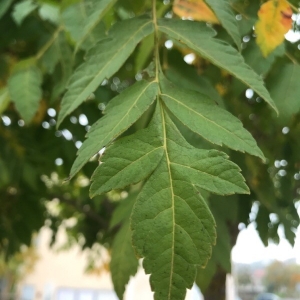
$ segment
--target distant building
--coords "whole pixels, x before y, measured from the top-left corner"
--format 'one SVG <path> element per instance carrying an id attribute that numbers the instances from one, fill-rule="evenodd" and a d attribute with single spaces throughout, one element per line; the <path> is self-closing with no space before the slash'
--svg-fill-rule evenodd
<path id="1" fill-rule="evenodd" d="M 118 300 L 113 288 L 113 286 L 109 272 L 103 272 L 99 275 L 90 275 L 85 272 L 87 263 L 88 251 L 82 251 L 79 246 L 75 246 L 66 251 L 55 251 L 55 249 L 49 249 L 49 243 L 51 236 L 51 231 L 47 228 L 43 228 L 40 232 L 37 242 L 37 250 L 39 258 L 32 273 L 27 276 L 19 285 L 18 292 L 18 300 Z M 125 293 L 125 300 L 153 300 L 153 294 L 150 289 L 148 281 L 149 277 L 145 275 L 143 269 L 140 269 L 138 273 L 129 283 Z M 198 288 L 194 287 L 192 291 L 188 291 L 186 300 L 201 300 L 203 299 Z M 64 230 L 60 228 L 57 238 L 60 245 L 66 241 L 66 234 Z M 103 257 L 108 257 L 103 249 Z"/>

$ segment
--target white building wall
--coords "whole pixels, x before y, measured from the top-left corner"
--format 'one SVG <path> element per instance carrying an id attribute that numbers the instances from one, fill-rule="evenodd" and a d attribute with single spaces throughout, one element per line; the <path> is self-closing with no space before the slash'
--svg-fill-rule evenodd
<path id="1" fill-rule="evenodd" d="M 113 286 L 109 272 L 103 272 L 99 275 L 90 275 L 85 272 L 87 264 L 88 251 L 82 251 L 79 246 L 73 246 L 70 250 L 64 251 L 57 251 L 57 246 L 50 249 L 49 244 L 51 236 L 51 230 L 45 227 L 40 232 L 37 243 L 37 251 L 39 258 L 32 273 L 27 275 L 19 286 L 19 299 L 22 300 L 118 300 L 113 291 Z M 126 290 L 124 300 L 153 300 L 153 294 L 150 289 L 149 280 L 149 276 L 145 274 L 141 267 L 136 276 L 130 280 Z M 187 292 L 186 300 L 203 300 L 197 287 Z M 66 240 L 66 234 L 64 230 L 60 229 L 57 237 L 58 245 L 63 245 Z M 103 249 L 103 257 L 108 256 Z"/>

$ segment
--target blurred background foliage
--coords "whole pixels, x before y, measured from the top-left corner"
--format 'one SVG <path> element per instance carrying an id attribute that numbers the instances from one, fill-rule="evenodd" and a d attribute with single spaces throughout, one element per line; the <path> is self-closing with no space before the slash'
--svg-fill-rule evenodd
<path id="1" fill-rule="evenodd" d="M 56 129 L 56 117 L 60 107 L 60 101 L 72 72 L 84 59 L 86 51 L 103 37 L 113 23 L 143 13 L 150 13 L 151 0 L 124 0 L 114 1 L 100 21 L 86 34 L 81 29 L 86 16 L 92 13 L 88 0 L 24 0 L 2 0 L 0 4 L 0 223 L 0 256 L 10 260 L 25 245 L 30 246 L 33 234 L 43 226 L 49 226 L 53 231 L 53 243 L 58 227 L 72 217 L 75 225 L 67 228 L 70 244 L 79 242 L 83 249 L 99 243 L 110 250 L 119 228 L 119 223 L 109 226 L 114 213 L 128 194 L 139 189 L 139 185 L 98 197 L 91 201 L 88 195 L 89 178 L 98 162 L 97 156 L 71 181 L 65 181 L 79 148 L 90 125 L 100 118 L 105 107 L 112 98 L 137 80 L 148 76 L 153 44 L 151 36 L 140 43 L 121 69 L 111 78 L 104 81 L 91 97 Z M 240 166 L 251 190 L 251 195 L 236 195 L 228 197 L 206 196 L 218 226 L 218 240 L 207 268 L 198 272 L 197 282 L 203 290 L 212 290 L 212 279 L 230 272 L 230 253 L 239 231 L 253 221 L 265 246 L 270 240 L 279 243 L 278 228 L 282 226 L 285 236 L 292 245 L 299 222 L 298 212 L 300 189 L 300 113 L 300 97 L 299 78 L 300 44 L 298 40 L 291 42 L 287 40 L 265 59 L 255 42 L 253 27 L 261 1 L 257 0 L 249 1 L 231 0 L 230 4 L 236 15 L 242 40 L 242 53 L 247 63 L 264 79 L 269 90 L 280 111 L 279 117 L 254 93 L 235 78 L 193 53 L 188 49 L 170 40 L 165 40 L 161 47 L 162 66 L 169 79 L 178 85 L 204 93 L 238 117 L 252 134 L 267 158 L 266 164 L 254 157 L 226 150 L 232 160 Z M 196 147 L 207 148 L 207 142 L 182 126 L 178 125 L 186 139 Z M 173 17 L 171 0 L 158 1 L 158 16 Z M 227 33 L 220 25 L 214 25 L 218 38 L 234 45 Z M 31 88 L 30 80 L 34 81 L 40 97 L 27 100 L 26 91 Z M 144 116 L 124 134 L 131 133 L 144 126 L 148 116 Z M 294 14 L 294 34 L 299 33 L 300 19 Z M 26 71 L 28 82 L 18 75 Z M 15 102 L 10 100 L 19 95 L 23 101 Z M 297 6 L 299 1 L 293 0 L 292 4 Z"/>

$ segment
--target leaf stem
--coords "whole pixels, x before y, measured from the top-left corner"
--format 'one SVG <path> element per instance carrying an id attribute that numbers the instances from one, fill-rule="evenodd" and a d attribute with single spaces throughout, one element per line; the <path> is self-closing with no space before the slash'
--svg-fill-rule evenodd
<path id="1" fill-rule="evenodd" d="M 53 34 L 51 38 L 40 50 L 36 55 L 36 60 L 39 60 L 46 52 L 51 46 L 57 38 L 59 34 L 63 29 L 63 26 L 59 26 L 55 32 Z"/>
<path id="2" fill-rule="evenodd" d="M 300 9 L 295 6 L 291 3 L 290 2 L 289 0 L 288 2 L 290 6 L 295 12 L 299 13 Z"/>
<path id="3" fill-rule="evenodd" d="M 286 57 L 290 59 L 293 64 L 298 65 L 299 64 L 297 60 L 289 53 L 286 51 L 285 53 Z"/>

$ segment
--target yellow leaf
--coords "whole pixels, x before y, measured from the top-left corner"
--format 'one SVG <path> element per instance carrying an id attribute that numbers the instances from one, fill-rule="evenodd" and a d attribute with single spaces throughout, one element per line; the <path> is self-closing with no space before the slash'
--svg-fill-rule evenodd
<path id="1" fill-rule="evenodd" d="M 175 0 L 173 6 L 173 10 L 175 14 L 181 17 L 187 18 L 191 18 L 198 21 L 203 21 L 211 23 L 219 24 L 219 21 L 213 12 L 207 5 L 203 0 Z"/>
<path id="2" fill-rule="evenodd" d="M 258 14 L 259 19 L 255 26 L 255 30 L 257 37 L 256 41 L 262 52 L 265 57 L 269 55 L 272 51 L 284 41 L 284 35 L 291 29 L 292 25 L 292 10 L 287 0 L 270 0 L 263 4 L 260 9 Z"/>

